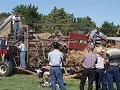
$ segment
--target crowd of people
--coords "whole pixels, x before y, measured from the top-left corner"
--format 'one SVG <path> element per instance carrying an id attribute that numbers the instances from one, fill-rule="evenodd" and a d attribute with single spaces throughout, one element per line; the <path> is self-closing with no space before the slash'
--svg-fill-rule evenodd
<path id="1" fill-rule="evenodd" d="M 85 83 L 88 78 L 88 90 L 93 90 L 93 83 L 95 80 L 96 86 L 96 90 L 114 90 L 114 86 L 113 83 L 115 79 L 117 90 L 120 90 L 120 50 L 115 47 L 116 45 L 115 41 L 114 40 L 110 40 L 105 44 L 108 44 L 107 49 L 105 50 L 100 46 L 98 46 L 96 45 L 97 35 L 99 33 L 99 29 L 92 30 L 89 36 L 89 44 L 87 48 L 88 52 L 83 54 L 82 59 L 83 68 L 80 80 L 80 87 L 79 85 L 80 90 L 84 90 Z M 56 46 L 54 46 L 55 44 L 58 45 L 57 41 L 56 43 L 53 43 L 53 46 L 54 50 L 48 54 L 48 60 L 50 67 L 50 78 L 52 90 L 56 90 L 56 83 L 57 81 L 60 86 L 61 90 L 66 90 L 66 89 L 63 83 L 62 73 L 61 69 L 62 65 L 61 64 L 63 61 L 63 56 L 62 52 L 60 52 Z M 95 53 L 93 52 L 95 47 L 96 49 L 97 47 L 97 52 Z"/>
<path id="2" fill-rule="evenodd" d="M 88 80 L 88 90 L 93 90 L 93 82 L 95 81 L 96 86 L 96 90 L 114 90 L 114 86 L 113 83 L 115 79 L 117 90 L 120 90 L 120 57 L 120 50 L 115 47 L 116 44 L 115 41 L 111 40 L 110 41 L 106 43 L 108 43 L 108 47 L 105 51 L 101 46 L 97 47 L 94 45 L 89 45 L 87 48 L 88 52 L 84 53 L 82 57 L 83 68 L 82 73 L 80 79 L 80 90 L 85 90 L 84 88 L 87 78 Z M 56 81 L 59 86 L 61 90 L 66 90 L 66 89 L 63 82 L 62 69 L 62 64 L 60 64 L 64 61 L 63 59 L 64 55 L 59 51 L 58 47 L 59 43 L 58 42 L 54 42 L 53 45 L 53 52 L 52 50 L 49 54 L 48 52 L 48 60 L 50 68 L 50 73 L 46 75 L 50 76 L 49 81 L 50 79 L 50 85 L 52 88 L 52 90 L 56 90 Z M 94 48 L 97 48 L 96 53 L 94 52 Z"/>
<path id="3" fill-rule="evenodd" d="M 0 49 L 1 59 L 2 63 L 4 63 L 6 58 L 5 57 L 6 53 L 10 55 L 7 56 L 9 56 L 8 60 L 9 60 L 12 65 L 13 65 L 14 61 L 12 60 L 16 57 L 14 56 L 17 56 L 17 52 L 19 52 L 18 56 L 19 54 L 20 56 L 20 66 L 24 68 L 26 68 L 25 60 L 26 56 L 26 50 L 25 45 L 23 41 L 24 40 L 20 40 L 16 42 L 13 41 L 11 45 L 10 44 L 8 48 L 6 37 L 5 39 L 5 37 L 3 37 L 0 42 Z"/>
<path id="4" fill-rule="evenodd" d="M 106 52 L 106 59 L 103 54 L 104 51 L 100 46 L 97 50 L 97 54 L 96 54 L 93 52 L 94 48 L 95 47 L 91 45 L 87 47 L 88 52 L 83 54 L 82 62 L 83 64 L 84 70 L 83 68 L 81 79 L 80 86 L 80 90 L 84 90 L 84 87 L 86 79 L 88 78 L 88 90 L 92 90 L 93 88 L 93 82 L 95 79 L 96 83 L 96 90 L 114 90 L 113 82 L 115 78 L 115 80 L 117 86 L 117 90 L 120 90 L 120 70 L 119 72 L 120 65 L 119 67 L 120 63 L 120 50 L 116 48 L 115 47 L 115 43 L 116 45 L 115 41 L 109 41 L 109 45 L 110 47 Z"/>
<path id="5" fill-rule="evenodd" d="M 0 43 L 0 49 L 1 61 L 4 62 L 5 60 L 5 54 L 8 53 L 9 53 L 9 59 L 11 64 L 13 64 L 13 61 L 12 60 L 15 55 L 16 50 L 17 50 L 21 53 L 19 53 L 20 57 L 20 66 L 24 68 L 26 68 L 25 62 L 26 54 L 26 49 L 24 44 L 23 39 L 18 39 L 17 36 L 19 30 L 20 32 L 20 25 L 19 27 L 20 18 L 17 13 L 14 13 L 13 16 L 12 22 L 13 30 L 13 34 L 14 38 L 12 42 L 11 40 L 11 42 L 8 47 L 8 43 L 6 42 L 8 42 L 5 36 L 1 38 Z M 10 52 L 7 52 L 8 51 Z"/>

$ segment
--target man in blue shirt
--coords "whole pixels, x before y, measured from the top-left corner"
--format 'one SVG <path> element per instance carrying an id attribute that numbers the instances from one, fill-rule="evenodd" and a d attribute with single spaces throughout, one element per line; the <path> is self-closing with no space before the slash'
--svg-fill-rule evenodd
<path id="1" fill-rule="evenodd" d="M 58 50 L 60 44 L 57 42 L 53 42 L 52 47 L 53 45 L 54 50 L 48 53 L 48 57 L 49 65 L 51 66 L 50 69 L 50 76 L 51 82 L 52 90 L 56 90 L 56 81 L 57 81 L 59 85 L 61 90 L 66 90 L 65 86 L 64 86 L 62 74 L 61 64 L 63 61 L 63 53 Z"/>
<path id="2" fill-rule="evenodd" d="M 89 38 L 89 41 L 91 45 L 95 45 L 96 44 L 97 36 L 98 32 L 99 34 L 99 29 L 97 27 L 95 30 L 91 31 Z"/>

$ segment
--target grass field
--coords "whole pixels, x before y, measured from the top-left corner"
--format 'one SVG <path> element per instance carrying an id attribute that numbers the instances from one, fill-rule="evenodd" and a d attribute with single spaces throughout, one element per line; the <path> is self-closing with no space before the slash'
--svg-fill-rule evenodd
<path id="1" fill-rule="evenodd" d="M 39 82 L 43 79 L 41 78 L 39 78 L 35 75 L 30 75 L 20 74 L 16 74 L 14 75 L 9 77 L 1 78 L 0 79 L 0 90 L 51 90 L 51 88 L 49 87 L 38 87 Z M 80 80 L 78 79 L 68 78 L 64 78 L 64 81 L 66 85 L 66 89 L 69 90 L 79 90 L 79 86 Z M 87 82 L 85 85 L 85 90 L 87 90 Z M 94 83 L 94 89 L 92 90 L 95 90 L 95 85 Z M 56 89 L 59 90 L 61 89 Z"/>

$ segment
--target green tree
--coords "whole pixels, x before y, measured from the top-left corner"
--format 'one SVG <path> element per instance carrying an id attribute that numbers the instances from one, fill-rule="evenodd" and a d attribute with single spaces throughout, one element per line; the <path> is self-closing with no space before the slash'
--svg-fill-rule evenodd
<path id="1" fill-rule="evenodd" d="M 113 22 L 111 23 L 110 23 L 106 21 L 102 24 L 100 31 L 101 29 L 101 32 L 108 36 L 115 36 L 115 34 L 117 30 L 117 26 L 115 26 Z"/>
<path id="2" fill-rule="evenodd" d="M 24 5 L 22 4 L 20 5 L 15 7 L 12 12 L 14 13 L 18 13 L 20 15 L 22 23 L 25 24 L 29 25 L 31 29 L 32 27 L 32 29 L 35 28 L 33 29 L 37 28 L 33 26 L 35 25 L 32 24 L 37 23 L 40 21 L 42 15 L 38 13 L 37 9 L 38 11 L 38 7 L 34 6 L 36 5 L 31 5 L 31 4 L 27 6 L 28 5 Z"/>
<path id="3" fill-rule="evenodd" d="M 56 24 L 54 23 L 61 24 L 72 23 L 72 19 L 70 19 L 70 14 L 66 13 L 64 10 L 64 8 L 57 9 L 56 6 L 51 12 L 51 13 L 46 16 L 45 19 L 45 23 L 50 24 Z M 68 26 L 63 25 L 65 26 L 57 25 L 51 25 L 53 26 L 49 26 L 45 29 L 50 32 L 54 32 L 54 30 L 59 30 L 63 32 L 64 33 L 66 33 L 68 28 Z"/>
<path id="4" fill-rule="evenodd" d="M 88 17 L 79 18 L 78 16 L 76 23 L 77 24 L 81 24 L 76 26 L 76 30 L 81 30 L 85 32 L 86 33 L 90 32 L 90 31 L 96 27 L 96 24 L 92 21 L 90 17 L 86 16 Z"/>

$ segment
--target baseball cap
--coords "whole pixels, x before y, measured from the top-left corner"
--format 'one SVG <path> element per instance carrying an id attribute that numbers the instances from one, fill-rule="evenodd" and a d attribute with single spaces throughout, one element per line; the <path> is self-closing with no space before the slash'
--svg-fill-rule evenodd
<path id="1" fill-rule="evenodd" d="M 100 47 L 97 49 L 97 53 L 102 52 L 106 51 L 101 48 L 103 47 Z"/>

